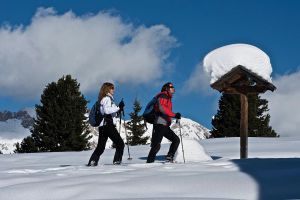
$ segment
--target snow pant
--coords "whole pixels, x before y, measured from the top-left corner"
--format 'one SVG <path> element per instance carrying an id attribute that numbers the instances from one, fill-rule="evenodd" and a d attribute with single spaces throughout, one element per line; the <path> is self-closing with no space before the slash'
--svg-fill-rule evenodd
<path id="1" fill-rule="evenodd" d="M 167 126 L 159 124 L 154 124 L 153 126 L 153 130 L 151 142 L 151 148 L 149 154 L 148 153 L 147 163 L 151 163 L 154 162 L 156 155 L 160 149 L 162 139 L 165 137 L 172 142 L 171 143 L 171 144 L 167 155 L 173 157 L 174 157 L 180 143 L 180 140 L 178 136 L 171 130 L 169 126 Z"/>
<path id="2" fill-rule="evenodd" d="M 98 143 L 96 148 L 91 156 L 90 161 L 89 159 L 89 163 L 90 165 L 91 161 L 95 161 L 95 162 L 97 166 L 100 157 L 104 151 L 108 138 L 110 138 L 112 140 L 116 147 L 115 155 L 114 156 L 113 163 L 116 162 L 121 162 L 122 160 L 123 153 L 124 149 L 124 143 L 122 139 L 115 126 L 116 125 L 110 124 L 106 124 L 106 125 L 99 127 L 99 132 Z"/>

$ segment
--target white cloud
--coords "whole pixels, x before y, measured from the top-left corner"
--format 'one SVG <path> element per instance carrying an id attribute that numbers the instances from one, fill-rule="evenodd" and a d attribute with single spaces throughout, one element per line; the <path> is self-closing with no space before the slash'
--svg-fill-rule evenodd
<path id="1" fill-rule="evenodd" d="M 199 62 L 201 63 L 198 63 L 194 70 L 191 74 L 189 78 L 184 84 L 184 91 L 190 93 L 190 92 L 195 93 L 201 92 L 203 94 L 207 94 L 205 95 L 211 94 L 213 93 L 213 89 L 210 86 L 210 75 L 204 71 L 203 64 L 203 62 Z"/>
<path id="2" fill-rule="evenodd" d="M 146 27 L 142 25 L 137 27 L 129 23 L 125 23 L 120 17 L 107 12 L 100 12 L 94 15 L 77 16 L 70 11 L 61 15 L 57 14 L 53 8 L 40 8 L 32 19 L 31 23 L 27 26 L 21 26 L 13 27 L 9 25 L 0 27 L 0 88 L 2 96 L 9 96 L 26 98 L 40 95 L 44 86 L 48 83 L 56 80 L 66 74 L 70 74 L 80 82 L 82 92 L 88 92 L 97 88 L 101 82 L 108 81 L 137 84 L 146 83 L 160 78 L 171 49 L 176 47 L 177 43 L 176 39 L 170 35 L 170 30 L 163 25 L 155 25 L 150 27 Z"/>
<path id="3" fill-rule="evenodd" d="M 299 104 L 300 94 L 300 90 L 298 86 L 300 85 L 300 70 L 298 72 L 288 75 L 281 76 L 276 78 L 272 83 L 278 88 L 273 92 L 268 92 L 261 97 L 268 99 L 269 103 L 269 107 L 270 111 L 269 112 L 271 116 L 271 124 L 274 129 L 279 135 L 284 136 L 295 136 L 300 134 L 299 130 L 300 118 L 300 114 L 299 116 L 300 110 Z"/>

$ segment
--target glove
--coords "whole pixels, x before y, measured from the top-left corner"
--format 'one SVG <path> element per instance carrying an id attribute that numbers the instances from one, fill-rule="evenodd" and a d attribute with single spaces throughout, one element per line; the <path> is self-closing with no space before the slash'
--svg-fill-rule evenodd
<path id="1" fill-rule="evenodd" d="M 180 113 L 176 113 L 175 116 L 176 119 L 181 119 L 181 114 Z"/>
<path id="2" fill-rule="evenodd" d="M 118 106 L 122 112 L 124 109 L 125 105 L 123 100 L 121 100 Z"/>

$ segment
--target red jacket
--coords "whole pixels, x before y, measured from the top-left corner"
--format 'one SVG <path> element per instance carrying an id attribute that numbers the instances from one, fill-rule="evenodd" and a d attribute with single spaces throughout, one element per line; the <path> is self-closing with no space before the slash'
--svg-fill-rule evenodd
<path id="1" fill-rule="evenodd" d="M 158 114 L 156 122 L 157 124 L 161 124 L 169 126 L 171 125 L 171 119 L 175 117 L 175 113 L 173 113 L 172 108 L 172 94 L 167 91 L 165 91 L 156 95 L 157 99 L 158 97 L 158 102 L 154 107 L 155 110 Z"/>

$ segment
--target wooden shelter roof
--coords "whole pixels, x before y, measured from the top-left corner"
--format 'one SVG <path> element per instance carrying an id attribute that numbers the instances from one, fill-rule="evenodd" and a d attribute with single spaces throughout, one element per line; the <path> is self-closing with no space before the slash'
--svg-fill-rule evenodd
<path id="1" fill-rule="evenodd" d="M 212 88 L 218 90 L 219 92 L 230 93 L 240 93 L 244 94 L 253 93 L 263 93 L 267 91 L 267 90 L 271 90 L 273 92 L 276 88 L 273 84 L 264 79 L 260 76 L 241 65 L 238 65 L 230 70 L 229 72 L 225 74 L 219 79 L 211 85 Z"/>

